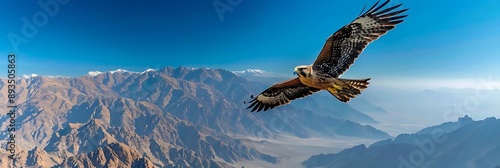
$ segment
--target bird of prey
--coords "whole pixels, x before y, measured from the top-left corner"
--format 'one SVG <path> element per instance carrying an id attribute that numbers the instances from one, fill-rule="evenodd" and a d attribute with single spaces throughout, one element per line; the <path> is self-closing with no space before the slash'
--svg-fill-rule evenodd
<path id="1" fill-rule="evenodd" d="M 402 22 L 407 15 L 401 15 L 406 9 L 395 10 L 403 4 L 400 4 L 382 9 L 391 0 L 388 0 L 378 6 L 380 0 L 364 13 L 364 7 L 360 15 L 350 23 L 344 26 L 328 37 L 323 47 L 314 63 L 310 65 L 303 65 L 295 67 L 294 72 L 298 77 L 282 82 L 273 85 L 255 97 L 252 94 L 250 104 L 247 109 L 252 108 L 252 112 L 266 111 L 275 107 L 287 104 L 296 99 L 305 97 L 322 90 L 326 90 L 342 102 L 347 102 L 352 98 L 360 94 L 363 89 L 367 88 L 370 78 L 362 79 L 345 79 L 339 78 L 355 61 L 367 45 L 392 29 L 398 24 Z"/>

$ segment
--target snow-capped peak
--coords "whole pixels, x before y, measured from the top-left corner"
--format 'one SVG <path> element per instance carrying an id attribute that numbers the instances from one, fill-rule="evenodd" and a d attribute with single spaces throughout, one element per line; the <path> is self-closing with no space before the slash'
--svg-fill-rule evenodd
<path id="1" fill-rule="evenodd" d="M 132 72 L 124 69 L 118 69 L 113 71 L 108 71 L 113 74 L 114 73 L 118 72 L 122 73 L 127 72 Z"/>
<path id="2" fill-rule="evenodd" d="M 90 76 L 96 76 L 100 74 L 103 74 L 103 72 L 97 71 L 89 71 L 88 74 Z"/>
<path id="3" fill-rule="evenodd" d="M 21 75 L 22 79 L 28 79 L 36 77 L 41 76 L 49 78 L 57 78 L 55 79 L 64 78 L 71 78 L 67 76 L 55 75 L 56 76 L 52 75 L 49 75 L 47 76 L 35 74 L 34 73 L 32 74 L 23 74 L 22 77 Z"/>
<path id="4" fill-rule="evenodd" d="M 26 79 L 35 77 L 39 76 L 36 74 L 32 74 L 28 75 L 24 74 L 23 76 L 22 74 L 22 78 Z"/>
<path id="5" fill-rule="evenodd" d="M 241 76 L 249 76 L 266 77 L 288 77 L 288 75 L 276 73 L 269 72 L 259 69 L 246 69 L 248 70 L 236 71 L 231 71 L 235 74 Z"/>
<path id="6" fill-rule="evenodd" d="M 272 74 L 269 72 L 267 72 L 263 70 L 259 69 L 246 69 L 248 70 L 238 71 L 233 71 L 234 73 L 239 74 L 249 74 L 247 73 L 254 74 Z"/>
<path id="7" fill-rule="evenodd" d="M 45 77 L 52 78 L 72 78 L 68 76 L 57 75 L 53 76 L 55 75 L 49 75 Z"/>
<path id="8" fill-rule="evenodd" d="M 146 70 L 141 73 L 141 74 L 146 73 L 151 71 L 155 71 L 155 69 L 146 69 Z"/>
<path id="9" fill-rule="evenodd" d="M 90 76 L 95 76 L 106 73 L 112 73 L 110 74 L 118 73 L 122 73 L 126 72 L 133 73 L 137 73 L 139 72 L 135 72 L 123 69 L 118 69 L 114 70 L 105 72 L 99 71 L 89 71 L 88 74 Z"/>

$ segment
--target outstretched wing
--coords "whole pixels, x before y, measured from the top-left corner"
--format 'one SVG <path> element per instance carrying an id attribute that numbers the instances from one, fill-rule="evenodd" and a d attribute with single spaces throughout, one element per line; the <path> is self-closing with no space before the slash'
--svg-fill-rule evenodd
<path id="1" fill-rule="evenodd" d="M 337 77 L 341 75 L 353 64 L 355 60 L 368 44 L 385 34 L 392 29 L 398 24 L 402 22 L 407 15 L 398 15 L 408 10 L 409 9 L 405 9 L 394 11 L 394 10 L 403 4 L 396 5 L 383 10 L 379 10 L 388 4 L 390 0 L 387 0 L 377 8 L 378 2 L 367 11 L 358 17 L 349 24 L 344 26 L 329 37 L 315 62 L 313 64 L 313 70 L 327 73 L 333 77 Z"/>
<path id="2" fill-rule="evenodd" d="M 253 107 L 252 112 L 256 111 L 259 112 L 262 110 L 265 111 L 269 109 L 273 109 L 274 107 L 290 103 L 292 100 L 303 97 L 308 96 L 320 90 L 320 89 L 310 87 L 305 85 L 300 82 L 299 78 L 294 78 L 274 85 L 270 87 L 257 96 L 252 100 L 248 103 L 252 103 L 246 108 L 249 109 Z"/>

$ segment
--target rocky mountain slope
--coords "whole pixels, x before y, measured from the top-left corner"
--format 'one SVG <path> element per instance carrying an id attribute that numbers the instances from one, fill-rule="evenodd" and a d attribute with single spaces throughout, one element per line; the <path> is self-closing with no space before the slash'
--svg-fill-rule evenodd
<path id="1" fill-rule="evenodd" d="M 377 142 L 367 147 L 364 145 L 360 145 L 347 149 L 335 154 L 327 154 L 315 155 L 302 163 L 307 167 L 329 167 L 333 168 L 352 167 L 366 168 L 383 167 L 415 167 L 438 168 L 444 167 L 465 168 L 473 168 L 494 167 L 500 164 L 498 158 L 500 151 L 500 119 L 493 118 L 489 118 L 479 121 L 473 121 L 467 115 L 456 122 L 451 122 L 432 127 L 427 128 L 414 134 L 402 134 L 398 136 L 393 140 L 389 139 Z"/>
<path id="2" fill-rule="evenodd" d="M 81 154 L 76 155 L 64 160 L 64 162 L 53 167 L 66 167 L 83 168 L 94 167 L 98 168 L 107 167 L 127 167 L 148 168 L 152 168 L 155 166 L 149 160 L 144 158 L 135 150 L 121 143 L 113 143 L 103 147 L 99 147 L 94 151 L 89 153 Z"/>

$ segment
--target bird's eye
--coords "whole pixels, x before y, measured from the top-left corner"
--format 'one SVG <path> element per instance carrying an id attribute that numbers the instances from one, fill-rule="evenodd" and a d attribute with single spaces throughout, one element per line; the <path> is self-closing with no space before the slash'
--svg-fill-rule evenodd
<path id="1" fill-rule="evenodd" d="M 303 76 L 307 77 L 308 75 L 303 71 L 302 71 L 299 73 Z"/>

